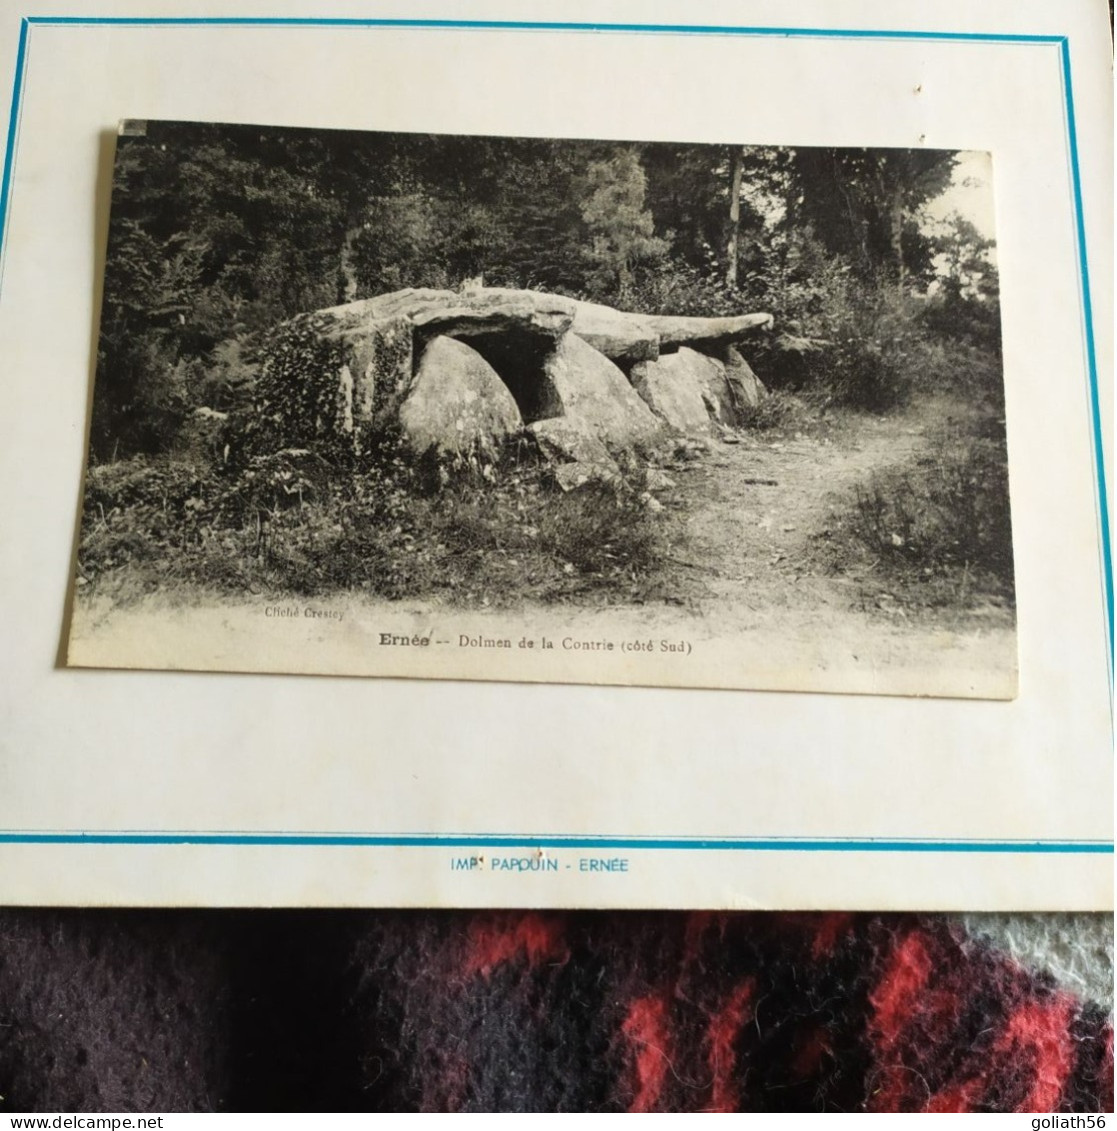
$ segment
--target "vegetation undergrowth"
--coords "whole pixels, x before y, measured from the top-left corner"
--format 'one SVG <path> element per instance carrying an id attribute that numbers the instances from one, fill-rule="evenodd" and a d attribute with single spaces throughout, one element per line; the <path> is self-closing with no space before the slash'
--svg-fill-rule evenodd
<path id="1" fill-rule="evenodd" d="M 388 599 L 445 597 L 463 605 L 502 606 L 528 597 L 559 602 L 575 594 L 639 599 L 653 592 L 670 516 L 650 513 L 637 480 L 610 484 L 592 482 L 566 494 L 548 486 L 546 468 L 529 461 L 483 465 L 484 475 L 461 474 L 442 484 L 400 458 L 358 472 L 332 467 L 306 451 L 286 450 L 229 475 L 171 459 L 141 457 L 92 468 L 88 480 L 78 568 L 86 588 L 109 591 L 122 604 L 176 582 L 220 592 L 319 597 L 348 590 Z"/>
<path id="2" fill-rule="evenodd" d="M 830 570 L 860 577 L 868 594 L 887 588 L 884 599 L 915 607 L 964 609 L 982 605 L 1015 607 L 1014 575 L 1007 464 L 1003 420 L 986 411 L 971 411 L 931 429 L 922 448 L 911 459 L 875 473 L 842 500 L 825 535 L 816 541 Z"/>
<path id="3" fill-rule="evenodd" d="M 787 435 L 814 433 L 820 427 L 822 414 L 818 406 L 793 393 L 778 388 L 752 406 L 743 406 L 738 410 L 742 428 L 759 432 Z"/>

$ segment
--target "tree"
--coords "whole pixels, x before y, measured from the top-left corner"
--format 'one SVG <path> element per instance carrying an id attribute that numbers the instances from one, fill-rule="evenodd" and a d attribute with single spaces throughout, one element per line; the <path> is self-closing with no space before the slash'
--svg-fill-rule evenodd
<path id="1" fill-rule="evenodd" d="M 599 268 L 596 281 L 600 290 L 607 292 L 614 291 L 622 300 L 631 290 L 633 281 L 632 268 L 637 261 L 662 255 L 668 250 L 666 241 L 655 236 L 652 214 L 645 207 L 646 179 L 636 151 L 625 147 L 609 159 L 592 162 L 586 172 L 581 212 L 593 241 L 592 256 Z"/>
<path id="2" fill-rule="evenodd" d="M 954 212 L 940 224 L 933 239 L 937 284 L 925 314 L 925 320 L 941 334 L 967 340 L 1000 357 L 1000 338 L 999 278 L 994 256 L 994 241 L 983 236 L 971 222 Z"/>
<path id="3" fill-rule="evenodd" d="M 738 243 L 739 239 L 741 191 L 744 163 L 744 150 L 736 146 L 732 152 L 729 197 L 729 231 L 727 245 L 726 285 L 731 288 L 736 288 L 738 275 Z"/>
<path id="4" fill-rule="evenodd" d="M 912 275 L 925 276 L 930 269 L 931 249 L 919 232 L 916 211 L 924 203 L 940 194 L 950 181 L 955 159 L 951 152 L 931 150 L 805 149 L 796 150 L 792 162 L 797 220 L 809 222 L 830 252 L 846 256 L 864 278 L 884 272 L 903 291 Z"/>
<path id="5" fill-rule="evenodd" d="M 940 226 L 933 240 L 936 257 L 936 269 L 943 291 L 967 298 L 996 301 L 1000 295 L 997 269 L 993 259 L 994 241 L 982 235 L 971 221 L 954 211 Z"/>
<path id="6" fill-rule="evenodd" d="M 343 211 L 314 175 L 324 169 L 322 146 L 309 131 L 283 131 L 246 127 L 152 122 L 145 135 L 120 138 L 117 152 L 99 344 L 92 444 L 98 454 L 161 450 L 172 440 L 178 419 L 198 400 L 188 383 L 223 341 L 263 329 L 300 311 L 326 305 L 336 297 L 336 263 L 344 225 Z"/>
<path id="7" fill-rule="evenodd" d="M 654 220 L 655 231 L 670 241 L 673 254 L 687 264 L 704 271 L 709 268 L 711 254 L 720 254 L 725 245 L 727 152 L 723 147 L 693 144 L 644 143 L 640 148 L 642 165 L 647 177 L 646 202 Z"/>

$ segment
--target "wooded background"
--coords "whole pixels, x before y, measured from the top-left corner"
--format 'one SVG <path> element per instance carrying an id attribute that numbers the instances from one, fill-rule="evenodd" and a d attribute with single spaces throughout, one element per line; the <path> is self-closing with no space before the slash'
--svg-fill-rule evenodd
<path id="1" fill-rule="evenodd" d="M 961 215 L 932 227 L 921 210 L 949 186 L 957 158 L 948 151 L 835 149 L 437 136 L 150 122 L 143 135 L 119 138 L 105 278 L 91 445 L 94 460 L 167 450 L 184 418 L 199 405 L 229 412 L 250 404 L 260 351 L 271 327 L 294 314 L 405 287 L 453 287 L 482 275 L 486 286 L 536 288 L 646 312 L 713 315 L 767 309 L 779 328 L 757 370 L 769 382 L 808 390 L 821 384 L 847 402 L 884 409 L 900 394 L 887 357 L 912 332 L 943 334 L 999 352 L 999 317 L 992 243 Z"/>

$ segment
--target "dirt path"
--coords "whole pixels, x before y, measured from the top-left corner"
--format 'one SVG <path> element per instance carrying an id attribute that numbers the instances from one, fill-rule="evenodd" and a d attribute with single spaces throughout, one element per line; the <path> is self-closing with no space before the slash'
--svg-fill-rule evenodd
<path id="1" fill-rule="evenodd" d="M 669 472 L 678 484 L 669 502 L 685 515 L 685 551 L 679 555 L 702 580 L 708 597 L 698 599 L 703 606 L 738 606 L 758 610 L 816 605 L 847 606 L 859 587 L 853 578 L 826 576 L 812 565 L 812 543 L 826 530 L 834 510 L 876 471 L 910 461 L 928 447 L 927 430 L 939 414 L 926 404 L 903 415 L 853 418 L 816 435 L 774 439 L 762 433 L 743 433 L 737 443 L 712 442 L 711 450 L 693 461 L 678 461 Z"/>

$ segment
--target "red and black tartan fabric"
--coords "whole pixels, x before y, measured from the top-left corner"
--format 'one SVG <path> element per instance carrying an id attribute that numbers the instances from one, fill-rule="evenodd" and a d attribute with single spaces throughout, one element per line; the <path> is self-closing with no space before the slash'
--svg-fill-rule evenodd
<path id="1" fill-rule="evenodd" d="M 1113 1029 L 1107 1014 L 937 917 L 827 914 L 355 912 L 83 912 L 5 911 L 0 920 L 0 1111 L 362 1110 L 383 1111 L 969 1111 L 1093 1113 L 1113 1110 Z"/>

